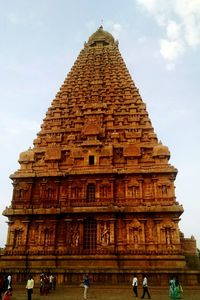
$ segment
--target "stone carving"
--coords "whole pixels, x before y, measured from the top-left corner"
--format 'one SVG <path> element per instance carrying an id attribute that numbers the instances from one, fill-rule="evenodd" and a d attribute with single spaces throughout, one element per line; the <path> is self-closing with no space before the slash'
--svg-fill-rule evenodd
<path id="1" fill-rule="evenodd" d="M 148 219 L 146 223 L 146 241 L 149 242 L 153 242 L 155 239 L 155 225 L 152 219 Z"/>
<path id="2" fill-rule="evenodd" d="M 137 247 L 138 249 L 139 244 L 143 241 L 141 241 L 141 237 L 142 227 L 139 221 L 135 219 L 130 223 L 128 225 L 128 240 L 127 240 L 130 245 L 134 245 L 135 250 Z"/>
<path id="3" fill-rule="evenodd" d="M 116 282 L 122 279 L 127 282 L 130 270 L 153 270 L 156 275 L 163 270 L 165 275 L 172 269 L 187 270 L 186 265 L 189 260 L 184 259 L 184 255 L 194 255 L 195 243 L 191 238 L 188 243 L 179 233 L 178 223 L 184 208 L 175 199 L 174 186 L 177 170 L 169 164 L 170 152 L 167 147 L 159 143 L 144 103 L 132 79 L 122 58 L 113 36 L 100 27 L 88 40 L 48 110 L 34 144 L 34 148 L 19 154 L 20 169 L 10 176 L 14 184 L 13 200 L 10 207 L 5 208 L 4 214 L 8 219 L 8 241 L 4 251 L 10 255 L 0 260 L 0 269 L 11 268 L 13 273 L 17 270 L 20 261 L 20 269 L 25 275 L 28 263 L 34 273 L 42 271 L 46 267 L 57 271 L 60 282 L 67 282 L 68 275 L 72 283 L 78 278 L 78 274 L 87 268 L 98 276 L 105 273 Z M 19 256 L 12 256 L 13 251 L 21 251 Z M 27 251 L 34 254 L 30 256 Z"/>
<path id="4" fill-rule="evenodd" d="M 74 223 L 76 222 L 71 222 L 67 224 L 67 230 L 66 234 L 67 232 L 66 242 L 68 246 L 69 247 L 73 247 L 71 248 L 77 247 L 79 246 L 80 232 L 79 226 L 81 225 Z"/>
<path id="5" fill-rule="evenodd" d="M 110 241 L 110 230 L 109 226 L 105 221 L 104 223 L 101 227 L 101 242 L 102 246 L 106 246 L 109 245 Z"/>

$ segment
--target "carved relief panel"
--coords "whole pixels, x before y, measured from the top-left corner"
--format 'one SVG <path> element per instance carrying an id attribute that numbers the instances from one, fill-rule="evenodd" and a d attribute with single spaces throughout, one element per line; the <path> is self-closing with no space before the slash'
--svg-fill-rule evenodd
<path id="1" fill-rule="evenodd" d="M 54 221 L 48 221 L 48 222 L 41 220 L 37 220 L 29 224 L 29 230 L 27 238 L 28 250 L 34 253 L 38 253 L 38 251 L 46 252 L 55 250 L 54 249 L 55 243 L 55 237 L 56 225 Z"/>
<path id="2" fill-rule="evenodd" d="M 75 199 L 79 199 L 83 198 L 83 189 L 82 182 L 81 182 L 77 180 L 72 182 L 71 181 L 70 188 L 70 198 Z"/>
<path id="3" fill-rule="evenodd" d="M 152 181 L 151 178 L 144 178 L 143 185 L 143 195 L 144 199 L 152 199 L 154 196 L 154 186 Z"/>
<path id="4" fill-rule="evenodd" d="M 105 222 L 105 221 L 101 223 L 100 226 L 100 242 L 102 246 L 108 246 L 110 243 L 110 226 L 109 222 Z"/>
<path id="5" fill-rule="evenodd" d="M 24 182 L 13 182 L 14 187 L 13 196 L 13 204 L 22 204 L 22 206 L 24 202 L 28 202 L 30 199 L 31 195 L 31 191 L 32 183 Z"/>
<path id="6" fill-rule="evenodd" d="M 104 220 L 99 220 L 97 224 L 97 239 L 98 249 L 103 250 L 107 249 L 107 251 L 112 250 L 115 242 L 115 221 L 114 219 L 110 220 L 106 220 L 106 219 Z M 107 218 L 106 216 L 105 218 Z"/>
<path id="7" fill-rule="evenodd" d="M 32 222 L 29 226 L 28 240 L 28 244 L 31 245 L 37 245 L 39 241 L 39 223 L 37 222 Z"/>
<path id="8" fill-rule="evenodd" d="M 80 223 L 72 220 L 65 220 L 65 227 L 64 231 L 65 237 L 65 242 L 66 248 L 67 250 L 77 248 L 79 247 L 80 243 L 81 234 Z"/>
<path id="9" fill-rule="evenodd" d="M 50 247 L 54 246 L 55 242 L 55 224 L 54 222 L 50 222 L 46 223 L 46 221 L 44 224 L 40 224 L 39 229 L 39 236 L 40 244 L 44 246 L 45 250 L 51 249 L 48 247 L 52 246 Z"/>
<path id="10" fill-rule="evenodd" d="M 126 186 L 126 194 L 127 198 L 132 199 L 136 199 L 140 197 L 140 187 L 138 181 L 137 181 L 133 179 L 134 180 L 128 180 Z"/>
<path id="11" fill-rule="evenodd" d="M 113 194 L 112 196 L 112 184 L 107 180 L 105 180 L 101 182 L 99 186 L 100 192 L 100 199 L 105 199 L 112 198 Z"/>
<path id="12" fill-rule="evenodd" d="M 27 224 L 28 223 L 22 222 L 19 220 L 15 220 L 17 221 L 11 222 L 9 224 L 9 232 L 7 244 L 7 249 L 15 251 L 20 251 L 24 250 L 26 243 Z"/>
<path id="13" fill-rule="evenodd" d="M 120 164 L 124 163 L 123 150 L 123 148 L 114 148 L 113 155 L 113 163 L 116 164 Z"/>
<path id="14" fill-rule="evenodd" d="M 175 223 L 171 220 L 169 219 L 165 219 L 160 225 L 160 242 L 168 249 L 173 249 L 175 248 L 175 244 L 178 244 L 179 242 L 178 236 Z"/>
<path id="15" fill-rule="evenodd" d="M 58 201 L 59 185 L 59 181 L 52 180 L 48 180 L 44 178 L 40 181 L 36 181 L 34 185 L 33 193 L 32 197 L 33 199 L 33 203 L 44 204 L 42 205 L 49 206 L 54 206 Z"/>
<path id="16" fill-rule="evenodd" d="M 156 236 L 156 226 L 155 222 L 151 219 L 149 219 L 151 218 L 147 219 L 145 226 L 145 238 L 147 245 L 148 243 L 152 243 L 156 242 L 157 237 Z"/>
<path id="17" fill-rule="evenodd" d="M 127 224 L 127 243 L 131 249 L 132 248 L 136 249 L 140 248 L 140 245 L 143 241 L 143 227 L 141 223 L 136 219 L 131 220 L 133 221 L 128 221 Z"/>

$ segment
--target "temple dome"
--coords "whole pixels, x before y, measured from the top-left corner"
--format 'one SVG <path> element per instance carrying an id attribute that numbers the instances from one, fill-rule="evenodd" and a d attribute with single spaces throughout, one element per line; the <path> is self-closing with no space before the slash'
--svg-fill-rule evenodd
<path id="1" fill-rule="evenodd" d="M 90 46 L 94 46 L 99 42 L 103 42 L 105 44 L 113 44 L 115 43 L 115 39 L 114 38 L 109 32 L 105 31 L 104 31 L 102 26 L 100 26 L 98 30 L 89 37 L 87 45 Z"/>
<path id="2" fill-rule="evenodd" d="M 170 152 L 167 146 L 163 145 L 160 141 L 159 144 L 154 147 L 153 150 L 153 155 L 151 156 L 156 157 L 170 157 Z"/>
<path id="3" fill-rule="evenodd" d="M 26 162 L 34 161 L 34 150 L 30 148 L 28 150 L 20 153 L 19 160 L 18 159 L 19 163 Z"/>

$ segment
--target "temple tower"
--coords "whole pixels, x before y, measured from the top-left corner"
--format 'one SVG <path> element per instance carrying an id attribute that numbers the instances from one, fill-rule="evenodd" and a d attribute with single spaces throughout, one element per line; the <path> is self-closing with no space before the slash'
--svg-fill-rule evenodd
<path id="1" fill-rule="evenodd" d="M 13 184 L 13 195 L 11 206 L 3 211 L 9 221 L 8 237 L 3 257 L 0 262 L 0 266 L 4 268 L 9 264 L 9 272 L 21 274 L 28 272 L 37 273 L 48 271 L 57 273 L 59 282 L 72 282 L 80 279 L 84 271 L 92 274 L 94 281 L 103 282 L 127 281 L 134 271 L 152 273 L 152 280 L 160 278 L 174 272 L 182 272 L 187 270 L 192 257 L 196 265 L 196 247 L 194 239 L 185 240 L 179 229 L 179 223 L 183 208 L 175 199 L 174 183 L 178 170 L 169 164 L 170 150 L 158 140 L 144 103 L 129 73 L 118 48 L 118 44 L 111 35 L 100 27 L 88 40 L 48 110 L 41 126 L 33 147 L 20 154 L 19 161 L 20 167 L 11 177 Z M 188 281 L 196 277 L 193 272 Z"/>

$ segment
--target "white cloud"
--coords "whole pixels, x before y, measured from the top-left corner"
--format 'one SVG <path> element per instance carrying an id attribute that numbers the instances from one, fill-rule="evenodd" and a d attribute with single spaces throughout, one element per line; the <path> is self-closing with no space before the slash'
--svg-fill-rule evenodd
<path id="1" fill-rule="evenodd" d="M 176 40 L 170 41 L 172 40 L 163 39 L 161 40 L 160 41 L 160 52 L 163 57 L 167 60 L 169 61 L 173 61 L 177 59 L 184 51 L 184 48 L 180 41 Z"/>
<path id="2" fill-rule="evenodd" d="M 194 17 L 189 18 L 189 19 L 185 25 L 185 39 L 188 45 L 191 46 L 198 46 L 200 43 L 200 21 L 197 25 L 195 22 L 195 21 Z"/>
<path id="3" fill-rule="evenodd" d="M 118 23 L 114 23 L 113 26 L 113 28 L 114 30 L 119 32 L 122 31 L 122 25 Z"/>
<path id="4" fill-rule="evenodd" d="M 106 22 L 105 23 L 105 27 L 108 28 L 108 31 L 111 32 L 114 37 L 114 38 L 118 39 L 119 37 L 120 32 L 123 30 L 123 26 L 119 23 L 116 23 L 111 20 L 110 20 Z"/>
<path id="5" fill-rule="evenodd" d="M 159 26 L 165 27 L 165 36 L 161 37 L 159 42 L 160 46 L 160 52 L 163 58 L 167 61 L 166 63 L 171 65 L 172 60 L 175 65 L 176 60 L 182 56 L 184 52 L 189 50 L 190 47 L 196 47 L 200 46 L 200 0 L 137 0 L 138 4 L 144 9 L 150 13 L 155 20 Z"/>
<path id="6" fill-rule="evenodd" d="M 168 24 L 166 29 L 167 33 L 167 37 L 172 40 L 175 40 L 179 38 L 180 37 L 181 29 L 181 25 L 176 22 L 172 20 L 170 20 Z"/>

